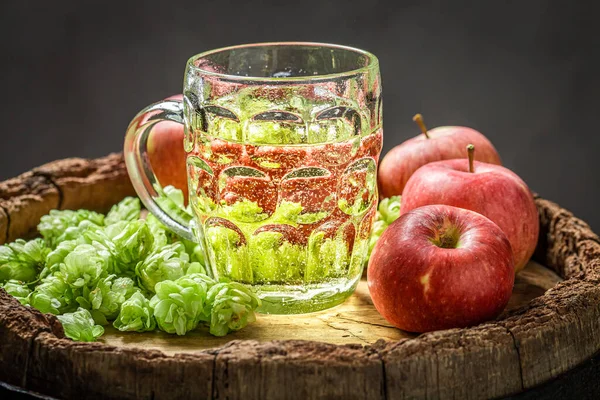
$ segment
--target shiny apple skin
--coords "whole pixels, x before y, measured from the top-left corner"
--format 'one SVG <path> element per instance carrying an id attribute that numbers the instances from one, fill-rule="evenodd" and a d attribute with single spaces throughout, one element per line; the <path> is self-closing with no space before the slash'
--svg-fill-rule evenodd
<path id="1" fill-rule="evenodd" d="M 412 332 L 422 332 L 471 326 L 493 319 L 500 314 L 507 304 L 511 295 L 514 281 L 514 267 L 511 249 L 507 237 L 498 226 L 485 217 L 472 211 L 444 205 L 433 205 L 419 208 L 406 213 L 388 227 L 374 248 L 368 267 L 368 286 L 374 305 L 387 321 L 401 329 Z M 459 234 L 458 248 L 442 248 L 433 243 L 432 239 L 444 224 L 456 227 Z"/>
<path id="2" fill-rule="evenodd" d="M 443 160 L 461 158 L 466 154 L 465 149 L 468 144 L 473 144 L 477 150 L 474 158 L 479 161 L 500 165 L 502 164 L 498 153 L 491 142 L 480 132 L 467 127 L 457 126 L 443 126 L 428 131 L 429 139 L 422 134 L 407 140 L 389 151 L 381 161 L 378 172 L 378 179 L 381 197 L 389 197 L 402 194 L 407 181 L 416 170 L 427 163 Z"/>
<path id="3" fill-rule="evenodd" d="M 537 245 L 539 233 L 539 217 L 532 193 L 524 181 L 516 174 L 505 167 L 474 161 L 474 173 L 469 172 L 467 159 L 457 159 L 437 162 L 426 165 L 416 171 L 406 184 L 401 206 L 401 214 L 425 205 L 436 204 L 443 204 L 468 209 L 482 214 L 498 225 L 507 236 L 511 244 L 515 262 L 515 272 L 522 270 L 533 254 Z"/>

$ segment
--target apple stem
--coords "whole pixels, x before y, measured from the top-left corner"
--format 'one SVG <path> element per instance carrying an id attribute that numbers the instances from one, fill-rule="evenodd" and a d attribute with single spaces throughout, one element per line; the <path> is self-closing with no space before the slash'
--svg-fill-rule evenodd
<path id="1" fill-rule="evenodd" d="M 475 147 L 473 144 L 469 144 L 465 147 L 467 147 L 468 156 L 469 166 L 469 172 L 472 173 L 474 172 L 474 155 Z"/>
<path id="2" fill-rule="evenodd" d="M 419 127 L 421 130 L 421 131 L 425 136 L 428 140 L 430 138 L 428 134 L 428 131 L 424 123 L 422 115 L 420 113 L 416 113 L 418 114 L 414 115 L 413 120 Z"/>

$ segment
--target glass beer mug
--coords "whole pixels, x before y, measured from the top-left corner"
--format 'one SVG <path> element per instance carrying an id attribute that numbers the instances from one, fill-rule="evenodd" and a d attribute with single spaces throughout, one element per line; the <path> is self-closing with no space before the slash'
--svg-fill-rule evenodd
<path id="1" fill-rule="evenodd" d="M 353 292 L 361 277 L 367 258 L 369 237 L 378 202 L 377 167 L 382 144 L 382 116 L 381 83 L 377 58 L 368 52 L 343 46 L 309 43 L 265 43 L 236 46 L 202 53 L 189 59 L 184 78 L 183 101 L 166 100 L 147 107 L 134 118 L 128 130 L 125 146 L 126 163 L 135 188 L 146 207 L 168 227 L 183 237 L 202 243 L 210 272 L 218 279 L 225 278 L 249 285 L 262 300 L 261 312 L 285 314 L 302 313 L 325 309 L 341 303 Z M 158 182 L 146 155 L 146 142 L 153 125 L 163 120 L 175 121 L 184 125 L 189 200 L 194 216 L 191 226 L 162 210 L 155 200 Z"/>

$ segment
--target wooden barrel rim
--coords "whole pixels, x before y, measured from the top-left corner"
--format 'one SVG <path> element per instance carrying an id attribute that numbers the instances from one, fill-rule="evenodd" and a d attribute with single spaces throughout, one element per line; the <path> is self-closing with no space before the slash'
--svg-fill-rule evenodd
<path id="1" fill-rule="evenodd" d="M 64 338 L 62 327 L 55 317 L 21 305 L 0 289 L 0 380 L 31 390 L 64 398 L 79 398 L 83 392 L 87 397 L 148 398 L 192 397 L 197 398 L 349 398 L 492 398 L 521 392 L 557 376 L 587 359 L 600 350 L 600 239 L 587 224 L 553 202 L 536 197 L 540 218 L 541 235 L 534 259 L 554 270 L 565 280 L 528 304 L 508 314 L 505 318 L 467 329 L 455 329 L 425 334 L 396 342 L 379 341 L 372 346 L 354 345 L 336 345 L 306 341 L 233 341 L 225 346 L 193 354 L 164 355 L 161 351 L 114 347 L 100 343 L 77 343 Z M 104 212 L 125 196 L 134 194 L 120 153 L 94 160 L 68 159 L 49 163 L 17 177 L 0 183 L 0 244 L 32 233 L 42 215 L 55 208 L 72 209 L 85 208 Z"/>

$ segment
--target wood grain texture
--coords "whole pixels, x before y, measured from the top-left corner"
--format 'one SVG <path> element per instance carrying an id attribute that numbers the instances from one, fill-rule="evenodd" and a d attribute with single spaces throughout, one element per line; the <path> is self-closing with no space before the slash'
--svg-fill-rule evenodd
<path id="1" fill-rule="evenodd" d="M 147 399 L 181 398 L 210 399 L 212 394 L 214 355 L 208 353 L 188 355 L 167 356 L 158 351 L 116 348 L 99 343 L 78 343 L 43 332 L 35 337 L 32 346 L 29 368 L 27 370 L 27 387 L 35 391 L 51 394 L 59 398 L 78 399 L 84 397 L 88 399 L 107 398 L 130 399 L 134 398 Z"/>
<path id="2" fill-rule="evenodd" d="M 369 345 L 380 339 L 395 340 L 415 337 L 416 335 L 396 329 L 385 320 L 375 309 L 369 296 L 366 281 L 362 281 L 353 295 L 343 304 L 331 309 L 309 314 L 291 315 L 259 315 L 250 328 L 241 330 L 222 337 L 216 337 L 209 334 L 208 329 L 203 327 L 179 337 L 159 331 L 140 334 L 119 331 L 109 326 L 99 341 L 112 346 L 125 348 L 132 347 L 160 350 L 167 354 L 194 353 L 223 346 L 234 340 L 238 341 L 251 340 L 261 342 L 277 340 L 305 340 L 320 341 L 338 345 L 355 344 Z"/>
<path id="3" fill-rule="evenodd" d="M 273 341 L 265 343 L 259 343 L 255 341 L 235 341 L 221 349 L 216 358 L 214 392 L 215 398 L 240 399 L 264 399 L 285 398 L 302 399 L 329 398 L 352 399 L 376 399 L 385 397 L 384 376 L 379 356 L 371 349 L 357 344 L 339 346 L 309 341 Z"/>
<path id="4" fill-rule="evenodd" d="M 111 206 L 127 196 L 134 196 L 135 192 L 129 180 L 122 154 L 112 154 L 105 157 L 91 160 L 74 158 L 56 161 L 41 166 L 12 179 L 0 183 L 0 244 L 33 234 L 41 217 L 53 209 L 75 209 L 86 208 L 94 211 L 107 212 Z"/>
<path id="5" fill-rule="evenodd" d="M 209 334 L 207 328 L 201 328 L 180 337 L 173 336 L 160 331 L 140 334 L 128 332 L 121 332 L 110 326 L 105 328 L 105 334 L 98 340 L 112 346 L 126 348 L 134 347 L 138 348 L 160 350 L 166 354 L 193 353 L 226 345 L 233 340 L 239 341 L 250 340 L 261 342 L 276 340 L 309 340 L 341 345 L 355 344 L 372 345 L 380 340 L 395 341 L 414 338 L 419 335 L 397 329 L 387 322 L 374 307 L 368 291 L 366 280 L 362 279 L 354 294 L 342 305 L 326 310 L 309 314 L 293 315 L 260 315 L 250 328 L 229 334 L 225 337 L 216 337 Z M 546 290 L 553 287 L 562 280 L 558 275 L 537 263 L 531 261 L 527 266 L 516 278 L 513 294 L 505 311 L 505 315 L 528 304 L 533 298 L 543 295 Z"/>
<path id="6" fill-rule="evenodd" d="M 389 399 L 445 399 L 449 398 L 464 399 L 482 399 L 496 397 L 501 394 L 515 393 L 522 390 L 519 368 L 519 357 L 514 347 L 514 342 L 507 330 L 492 324 L 486 324 L 470 329 L 457 329 L 430 333 L 422 335 L 417 338 L 393 343 L 382 343 L 378 348 L 385 366 L 386 376 L 386 392 Z"/>
<path id="7" fill-rule="evenodd" d="M 304 320 L 308 325 L 265 319 L 263 340 L 250 340 L 255 330 L 249 328 L 229 343 L 214 343 L 214 347 L 205 350 L 163 335 L 151 345 L 132 334 L 109 343 L 76 343 L 64 338 L 55 318 L 24 307 L 0 290 L 0 379 L 33 390 L 65 398 L 145 398 L 229 398 L 262 399 L 396 398 L 459 399 L 494 398 L 517 393 L 549 380 L 577 365 L 600 350 L 600 240 L 585 223 L 554 203 L 537 197 L 541 233 L 534 260 L 554 270 L 557 275 L 534 265 L 519 276 L 514 293 L 518 297 L 498 319 L 472 328 L 447 330 L 415 336 L 391 328 L 368 311 L 368 297 L 362 287 L 348 304 Z M 29 176 L 33 195 L 2 182 L 1 209 L 7 212 L 8 232 L 28 232 L 37 225 L 36 216 L 57 194 L 45 185 L 49 183 L 58 189 L 60 208 L 88 208 L 104 211 L 113 203 L 132 193 L 121 157 L 113 154 L 107 158 L 87 162 L 68 160 L 37 168 Z M 33 216 L 23 215 L 25 222 L 12 222 L 12 215 L 20 215 L 14 210 L 31 208 Z M 322 324 L 333 330 L 316 334 L 314 324 Z M 356 310 L 344 309 L 355 301 Z"/>
<path id="8" fill-rule="evenodd" d="M 8 226 L 5 241 L 12 241 L 20 237 L 27 236 L 30 232 L 34 231 L 41 217 L 59 206 L 60 196 L 58 189 L 45 177 L 37 175 L 32 172 L 27 172 L 15 178 L 0 183 L 0 206 L 6 214 Z"/>
<path id="9" fill-rule="evenodd" d="M 6 243 L 8 235 L 9 225 L 8 215 L 7 214 L 5 210 L 0 206 L 0 244 L 5 243 Z"/>
<path id="10" fill-rule="evenodd" d="M 27 376 L 30 363 L 32 345 L 35 338 L 44 331 L 57 338 L 64 338 L 62 327 L 55 316 L 41 313 L 34 309 L 22 306 L 18 301 L 3 290 L 0 290 L 0 367 L 0 380 L 23 387 L 28 387 Z"/>
<path id="11" fill-rule="evenodd" d="M 78 158 L 65 159 L 46 164 L 34 169 L 33 173 L 47 177 L 59 188 L 61 195 L 60 209 L 79 209 L 84 208 L 95 211 L 102 212 L 108 211 L 110 207 L 126 196 L 134 196 L 135 192 L 128 177 L 122 153 L 115 153 L 102 158 L 89 160 Z"/>

